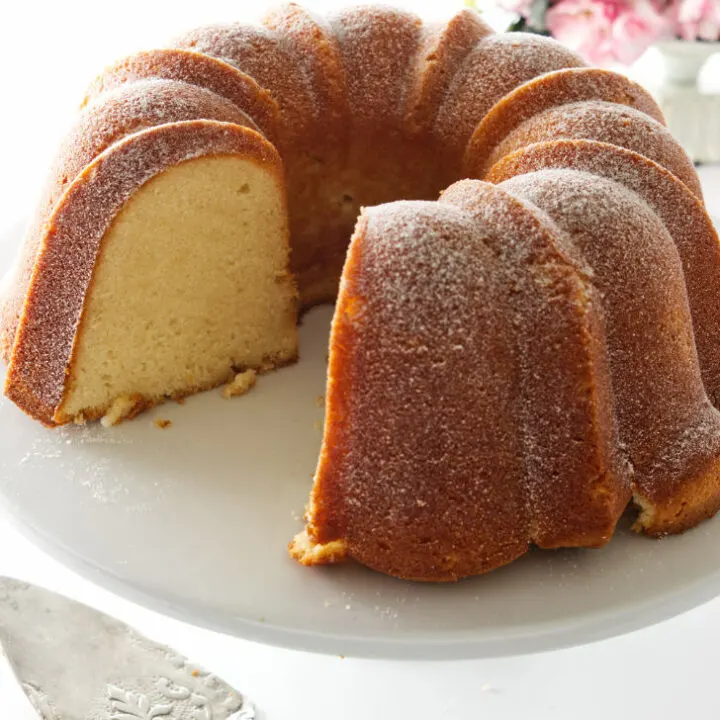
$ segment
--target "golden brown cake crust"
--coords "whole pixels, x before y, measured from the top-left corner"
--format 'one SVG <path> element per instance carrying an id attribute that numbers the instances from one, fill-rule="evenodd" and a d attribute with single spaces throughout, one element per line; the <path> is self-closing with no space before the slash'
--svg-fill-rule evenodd
<path id="1" fill-rule="evenodd" d="M 338 42 L 327 20 L 315 15 L 293 3 L 289 3 L 270 13 L 264 20 L 264 24 L 292 54 L 295 62 L 307 76 L 318 117 L 302 142 L 289 142 L 282 153 L 285 164 L 290 212 L 291 235 L 294 239 L 291 267 L 298 280 L 302 306 L 306 308 L 320 302 L 328 302 L 334 299 L 347 243 L 356 214 L 339 212 L 345 196 L 353 192 L 343 185 L 339 178 L 346 167 L 351 133 L 351 119 L 348 102 L 348 81 Z"/>
<path id="2" fill-rule="evenodd" d="M 720 464 L 720 414 L 711 406 L 704 389 L 693 341 L 692 322 L 688 305 L 682 266 L 675 244 L 657 214 L 635 194 L 620 183 L 573 169 L 551 169 L 520 175 L 499 186 L 543 209 L 578 249 L 592 271 L 592 281 L 599 291 L 606 328 L 615 410 L 621 440 L 633 468 L 633 489 L 654 506 L 668 498 L 685 498 L 691 512 L 698 494 L 696 488 L 707 484 L 703 472 Z M 716 502 L 720 504 L 720 488 L 713 489 Z M 707 504 L 701 491 L 701 505 Z"/>
<path id="3" fill-rule="evenodd" d="M 432 132 L 440 106 L 451 82 L 467 55 L 479 40 L 492 34 L 492 30 L 477 13 L 468 9 L 463 9 L 446 23 L 438 23 L 425 26 L 416 68 L 408 92 L 406 107 L 408 132 L 425 135 Z"/>
<path id="4" fill-rule="evenodd" d="M 641 155 L 615 146 L 589 141 L 559 141 L 539 144 L 518 151 L 500 161 L 489 172 L 488 181 L 500 183 L 514 176 L 550 168 L 570 168 L 581 170 L 617 181 L 641 196 L 662 220 L 674 241 L 682 261 L 693 324 L 695 340 L 705 387 L 711 400 L 716 407 L 720 407 L 720 318 L 720 242 L 718 234 L 700 199 L 693 195 L 673 174 Z"/>
<path id="5" fill-rule="evenodd" d="M 717 235 L 708 233 L 709 220 L 700 203 L 677 178 L 644 157 L 616 147 L 585 141 L 567 141 L 531 146 L 501 161 L 490 171 L 490 178 L 545 208 L 594 261 L 595 277 L 604 297 L 604 309 L 610 325 L 616 327 L 609 345 L 618 420 L 622 439 L 634 468 L 633 490 L 641 512 L 635 527 L 653 535 L 681 532 L 720 509 L 720 413 L 710 404 L 700 375 L 690 316 L 693 299 L 712 337 L 705 340 L 717 343 L 717 297 L 707 297 L 711 286 L 703 286 L 710 274 L 718 272 Z M 606 182 L 605 177 L 615 181 L 615 192 L 601 200 L 590 201 L 586 196 Z M 622 238 L 615 261 L 600 258 Z M 718 351 L 709 359 L 708 376 L 715 377 Z M 638 202 L 627 195 L 637 191 L 644 199 Z M 680 225 L 689 226 L 690 235 L 682 236 Z"/>
<path id="6" fill-rule="evenodd" d="M 282 163 L 274 147 L 255 131 L 232 124 L 204 120 L 166 124 L 137 133 L 113 145 L 92 162 L 76 179 L 67 190 L 47 224 L 42 246 L 31 280 L 6 379 L 5 394 L 22 409 L 48 426 L 57 423 L 56 409 L 61 403 L 86 295 L 92 282 L 93 271 L 104 237 L 114 218 L 133 193 L 146 182 L 166 169 L 184 161 L 203 156 L 237 154 L 265 165 L 282 181 Z"/>
<path id="7" fill-rule="evenodd" d="M 663 125 L 641 112 L 629 107 L 597 100 L 586 100 L 552 107 L 531 117 L 517 127 L 502 140 L 488 157 L 488 168 L 504 157 L 519 149 L 536 143 L 567 139 L 582 139 L 607 143 L 636 152 L 666 168 L 687 186 L 696 197 L 701 198 L 702 194 L 699 180 L 693 164 L 686 152 Z"/>
<path id="8" fill-rule="evenodd" d="M 471 220 L 452 207 L 440 208 L 435 203 L 405 202 L 368 210 L 360 220 L 350 248 L 332 328 L 325 437 L 309 511 L 308 533 L 313 545 L 347 544 L 349 554 L 372 568 L 397 576 L 419 580 L 448 580 L 508 563 L 527 550 L 525 509 L 521 489 L 520 453 L 512 415 L 500 398 L 517 394 L 505 288 L 493 270 L 495 263 Z M 424 292 L 427 283 L 399 285 L 416 262 L 427 272 L 446 266 L 448 283 L 462 285 L 463 293 L 439 295 Z M 419 334 L 412 327 L 421 328 L 440 312 L 458 312 L 458 326 L 453 333 Z M 466 389 L 494 377 L 487 391 L 499 401 L 491 421 L 486 415 L 490 407 Z M 399 235 L 386 233 L 388 220 L 402 216 L 408 247 L 396 264 Z M 472 452 L 478 431 L 487 440 L 490 455 L 486 468 L 479 468 Z M 327 562 L 326 552 L 302 551 L 299 537 L 292 550 L 305 560 Z M 476 360 L 484 330 L 496 340 L 480 363 Z M 499 493 L 483 495 L 483 484 L 492 482 L 490 474 L 497 478 Z M 445 372 L 459 380 L 450 387 L 444 382 Z M 430 231 L 438 243 L 421 243 Z M 443 433 L 431 435 L 433 425 L 444 427 Z M 405 304 L 413 312 L 396 311 Z M 465 245 L 468 235 L 477 242 Z"/>
<path id="9" fill-rule="evenodd" d="M 268 91 L 261 87 L 255 79 L 231 65 L 217 58 L 187 49 L 169 48 L 140 52 L 122 60 L 106 69 L 93 83 L 87 91 L 83 106 L 93 101 L 101 94 L 124 84 L 149 79 L 175 80 L 202 87 L 230 101 L 252 118 L 265 136 L 273 143 L 277 143 L 280 130 L 277 104 Z"/>
<path id="10" fill-rule="evenodd" d="M 300 66 L 291 48 L 273 31 L 268 28 L 233 23 L 209 25 L 195 29 L 172 41 L 172 45 L 178 48 L 195 51 L 224 61 L 254 79 L 278 105 L 280 116 L 280 136 L 272 141 L 284 152 L 287 148 L 308 148 L 318 120 L 318 109 L 314 100 L 313 88 L 307 73 Z"/>
<path id="11" fill-rule="evenodd" d="M 497 146 L 514 130 L 530 118 L 551 108 L 571 103 L 589 100 L 613 103 L 634 108 L 665 125 L 663 114 L 657 104 L 646 90 L 623 75 L 599 68 L 577 67 L 562 69 L 546 73 L 519 85 L 497 102 L 479 122 L 465 150 L 464 169 L 469 177 L 484 178 L 494 161 L 490 160 Z"/>
<path id="12" fill-rule="evenodd" d="M 295 62 L 303 65 L 310 76 L 318 117 L 312 140 L 322 157 L 327 154 L 343 156 L 346 152 L 349 135 L 349 113 L 347 87 L 347 78 L 337 42 L 324 18 L 313 14 L 295 3 L 287 3 L 269 13 L 262 23 L 274 33 L 288 42 L 295 56 Z"/>
<path id="13" fill-rule="evenodd" d="M 466 57 L 451 82 L 437 117 L 435 131 L 439 141 L 443 143 L 449 161 L 459 172 L 466 146 L 478 124 L 498 101 L 521 84 L 542 74 L 563 68 L 585 66 L 583 60 L 576 54 L 547 38 L 523 33 L 508 33 L 488 36 L 480 40 Z"/>
<path id="14" fill-rule="evenodd" d="M 407 94 L 413 76 L 414 64 L 419 52 L 422 32 L 422 21 L 417 15 L 397 9 L 380 6 L 364 6 L 344 9 L 330 16 L 328 21 L 337 40 L 346 72 L 348 87 L 347 92 L 354 133 L 368 133 L 379 128 L 397 127 L 403 120 Z"/>
<path id="15" fill-rule="evenodd" d="M 521 370 L 522 399 L 517 422 L 523 437 L 533 544 L 543 548 L 570 547 L 599 547 L 608 541 L 630 497 L 631 472 L 620 444 L 613 411 L 611 374 L 607 354 L 606 324 L 601 309 L 601 296 L 589 278 L 583 258 L 547 215 L 504 188 L 470 180 L 454 183 L 441 197 L 440 204 L 448 203 L 463 209 L 490 230 L 486 241 L 502 259 L 506 285 L 513 287 L 512 302 L 516 309 L 514 325 Z"/>

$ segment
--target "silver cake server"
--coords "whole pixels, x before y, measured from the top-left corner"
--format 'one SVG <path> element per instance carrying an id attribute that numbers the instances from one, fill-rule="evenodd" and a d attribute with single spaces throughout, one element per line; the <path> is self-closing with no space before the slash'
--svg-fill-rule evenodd
<path id="1" fill-rule="evenodd" d="M 42 720 L 214 720 L 254 720 L 255 710 L 238 692 L 201 667 L 193 664 L 171 649 L 152 642 L 125 624 L 93 609 L 45 589 L 9 578 L 0 578 L 0 644 L 23 689 Z"/>

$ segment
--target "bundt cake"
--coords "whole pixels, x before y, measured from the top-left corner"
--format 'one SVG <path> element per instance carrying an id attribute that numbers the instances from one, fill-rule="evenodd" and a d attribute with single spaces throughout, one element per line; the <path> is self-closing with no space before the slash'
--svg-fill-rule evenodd
<path id="1" fill-rule="evenodd" d="M 384 573 L 420 580 L 451 580 L 491 570 L 520 556 L 530 547 L 597 547 L 607 542 L 631 497 L 640 509 L 635 528 L 654 536 L 686 530 L 720 508 L 720 242 L 707 214 L 693 164 L 665 127 L 662 113 L 645 89 L 619 74 L 586 67 L 580 57 L 547 38 L 520 33 L 497 35 L 470 9 L 443 23 L 425 24 L 413 14 L 380 6 L 352 7 L 322 18 L 292 3 L 271 11 L 261 26 L 213 25 L 190 31 L 164 48 L 136 54 L 106 69 L 90 86 L 76 124 L 61 147 L 0 309 L 0 349 L 8 365 L 5 394 L 46 425 L 131 415 L 147 406 L 221 383 L 234 373 L 276 367 L 296 358 L 296 311 L 338 297 L 331 332 L 325 431 L 305 529 L 291 544 L 290 553 L 304 565 L 353 558 Z"/>

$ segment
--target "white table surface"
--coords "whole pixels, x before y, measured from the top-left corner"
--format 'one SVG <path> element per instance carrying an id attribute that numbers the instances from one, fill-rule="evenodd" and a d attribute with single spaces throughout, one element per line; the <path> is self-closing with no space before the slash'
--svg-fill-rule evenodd
<path id="1" fill-rule="evenodd" d="M 161 616 L 116 597 L 67 570 L 33 546 L 11 527 L 0 526 L 0 575 L 11 575 L 50 587 L 121 618 L 160 642 L 167 643 L 212 669 L 251 697 L 266 720 L 445 720 L 503 719 L 552 720 L 720 718 L 718 670 L 720 663 L 720 599 L 660 625 L 595 645 L 538 655 L 496 660 L 434 663 L 387 662 L 324 657 L 266 647 L 211 633 Z M 164 3 L 127 0 L 121 13 L 116 4 L 67 0 L 62 3 L 0 3 L 0 88 L 0 233 L 30 209 L 32 195 L 74 103 L 67 98 L 78 97 L 92 71 L 117 56 L 181 28 L 213 19 L 237 18 L 240 3 L 212 0 L 186 7 L 174 3 L 171 15 Z M 36 717 L 0 659 L 0 719 L 32 720 Z M 720 217 L 720 166 L 700 169 L 709 206 Z M 430 1 L 395 2 L 420 10 Z M 311 2 L 318 10 L 334 2 Z M 95 31 L 109 25 L 115 32 Z M 169 32 L 159 34 L 160 25 Z"/>

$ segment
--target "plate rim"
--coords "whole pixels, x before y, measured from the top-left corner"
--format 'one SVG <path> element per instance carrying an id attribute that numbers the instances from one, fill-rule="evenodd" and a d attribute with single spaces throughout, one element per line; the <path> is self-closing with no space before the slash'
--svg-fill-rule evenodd
<path id="1" fill-rule="evenodd" d="M 195 602 L 164 599 L 151 589 L 134 584 L 83 559 L 80 555 L 56 542 L 12 512 L 0 494 L 0 517 L 36 547 L 66 568 L 93 584 L 137 605 L 193 626 L 240 640 L 260 643 L 282 649 L 366 659 L 399 661 L 414 660 L 427 661 L 472 660 L 512 657 L 568 649 L 618 637 L 661 623 L 707 603 L 720 595 L 720 568 L 714 573 L 653 598 L 610 612 L 598 613 L 570 623 L 545 623 L 533 631 L 483 639 L 473 638 L 463 641 L 458 639 L 398 638 L 387 640 L 365 639 L 358 635 L 345 636 L 334 632 L 321 633 L 291 629 L 235 616 L 233 622 L 236 629 L 231 631 L 226 624 L 212 618 L 213 612 L 203 612 L 203 605 Z"/>

